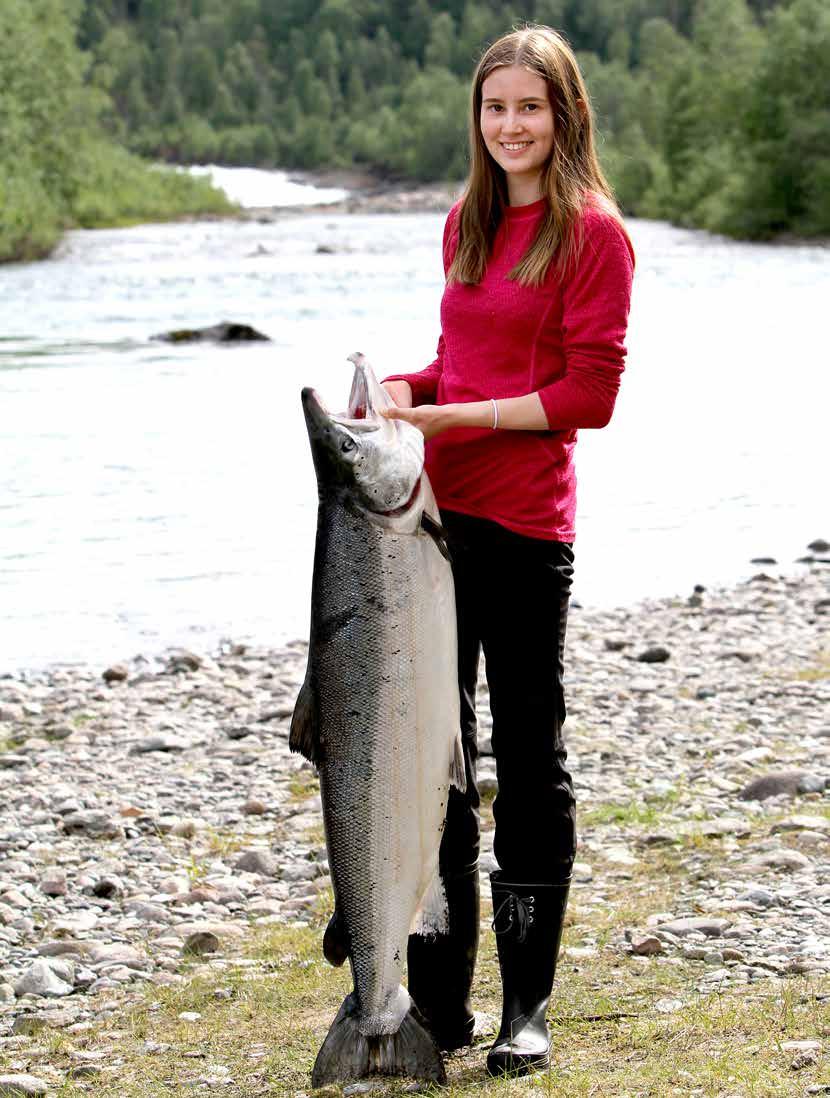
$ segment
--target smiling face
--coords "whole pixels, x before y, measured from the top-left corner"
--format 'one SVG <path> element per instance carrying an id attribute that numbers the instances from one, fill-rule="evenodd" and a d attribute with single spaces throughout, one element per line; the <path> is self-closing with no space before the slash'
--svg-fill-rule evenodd
<path id="1" fill-rule="evenodd" d="M 483 141 L 491 157 L 504 170 L 511 205 L 529 204 L 542 196 L 540 184 L 543 169 L 552 154 L 554 139 L 554 118 L 545 79 L 522 66 L 510 65 L 494 69 L 483 82 L 481 88 L 482 99 L 480 125 Z"/>

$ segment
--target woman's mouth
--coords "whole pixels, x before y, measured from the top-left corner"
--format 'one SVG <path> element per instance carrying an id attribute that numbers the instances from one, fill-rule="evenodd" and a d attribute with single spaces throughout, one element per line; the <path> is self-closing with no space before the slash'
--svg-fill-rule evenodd
<path id="1" fill-rule="evenodd" d="M 505 152 L 514 154 L 521 153 L 533 143 L 530 141 L 524 141 L 520 142 L 500 142 L 502 148 Z"/>

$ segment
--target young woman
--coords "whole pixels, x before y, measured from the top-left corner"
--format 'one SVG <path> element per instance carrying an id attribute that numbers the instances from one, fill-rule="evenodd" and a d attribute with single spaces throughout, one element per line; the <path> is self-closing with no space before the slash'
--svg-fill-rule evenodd
<path id="1" fill-rule="evenodd" d="M 564 744 L 563 647 L 573 564 L 575 493 L 573 454 L 578 428 L 602 428 L 611 416 L 623 367 L 634 254 L 596 155 L 588 96 L 574 56 L 565 40 L 549 27 L 531 26 L 502 37 L 487 50 L 477 67 L 472 90 L 471 171 L 464 195 L 447 217 L 443 248 L 446 282 L 441 308 L 442 331 L 435 362 L 419 373 L 396 375 L 383 382 L 398 406 L 387 413 L 419 426 L 426 438 L 426 462 L 452 554 L 457 599 L 460 685 L 468 783 L 465 796 L 452 789 L 440 862 L 450 906 L 449 933 L 430 939 L 412 937 L 409 949 L 410 991 L 443 1049 L 472 1043 L 470 994 L 478 940 L 479 798 L 475 780 L 476 744 L 475 696 L 480 650 L 484 651 L 493 725 L 492 744 L 497 766 L 494 854 L 500 869 L 490 875 L 503 995 L 502 1026 L 486 1061 L 490 1073 L 523 1072 L 549 1064 L 550 1044 L 546 1020 L 576 846 L 574 797 Z"/>

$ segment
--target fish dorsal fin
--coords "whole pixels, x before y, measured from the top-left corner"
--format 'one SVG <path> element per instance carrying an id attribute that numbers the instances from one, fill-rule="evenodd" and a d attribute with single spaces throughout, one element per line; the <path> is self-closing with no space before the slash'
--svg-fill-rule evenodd
<path id="1" fill-rule="evenodd" d="M 320 746 L 314 698 L 314 694 L 307 676 L 299 692 L 291 722 L 289 741 L 290 750 L 302 755 L 316 766 L 319 762 Z"/>

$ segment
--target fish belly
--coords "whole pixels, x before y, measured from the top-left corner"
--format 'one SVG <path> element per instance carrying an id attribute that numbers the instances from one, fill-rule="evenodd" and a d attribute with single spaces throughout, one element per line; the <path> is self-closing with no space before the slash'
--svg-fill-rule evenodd
<path id="1" fill-rule="evenodd" d="M 453 747 L 459 728 L 454 599 L 450 568 L 429 537 L 383 530 L 342 511 L 328 537 L 326 562 L 316 562 L 317 637 L 312 654 L 320 725 L 321 755 L 320 778 L 329 857 L 337 907 L 348 936 L 348 948 L 360 1009 L 359 1026 L 366 1036 L 395 1033 L 410 1003 L 399 986 L 410 926 L 437 869 L 438 851 L 445 815 Z"/>

